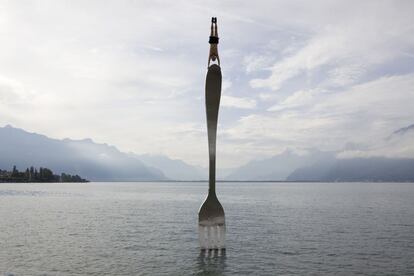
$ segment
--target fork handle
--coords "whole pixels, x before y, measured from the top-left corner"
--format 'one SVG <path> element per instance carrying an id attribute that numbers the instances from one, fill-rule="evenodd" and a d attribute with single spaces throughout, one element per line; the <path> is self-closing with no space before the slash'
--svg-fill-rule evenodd
<path id="1" fill-rule="evenodd" d="M 206 80 L 205 96 L 206 100 L 207 131 L 208 136 L 209 156 L 209 194 L 215 194 L 216 170 L 216 139 L 217 127 L 218 115 L 221 93 L 221 88 L 222 80 L 221 69 L 219 65 L 213 64 L 208 69 Z"/>

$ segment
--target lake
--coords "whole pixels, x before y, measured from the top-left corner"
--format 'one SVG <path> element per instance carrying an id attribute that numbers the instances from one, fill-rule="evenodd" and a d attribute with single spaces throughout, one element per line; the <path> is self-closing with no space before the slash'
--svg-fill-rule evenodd
<path id="1" fill-rule="evenodd" d="M 217 193 L 226 213 L 227 232 L 225 253 L 200 254 L 197 231 L 198 209 L 207 194 L 207 183 L 172 183 L 36 183 L 0 184 L 0 274 L 9 275 L 334 275 L 414 275 L 414 183 L 217 183 Z"/>

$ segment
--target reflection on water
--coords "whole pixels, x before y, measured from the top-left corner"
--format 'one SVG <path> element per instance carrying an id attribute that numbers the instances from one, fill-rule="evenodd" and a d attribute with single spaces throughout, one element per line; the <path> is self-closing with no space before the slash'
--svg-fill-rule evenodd
<path id="1" fill-rule="evenodd" d="M 198 257 L 197 262 L 198 266 L 198 270 L 196 275 L 223 275 L 226 267 L 226 249 L 217 249 L 215 250 L 201 250 Z"/>

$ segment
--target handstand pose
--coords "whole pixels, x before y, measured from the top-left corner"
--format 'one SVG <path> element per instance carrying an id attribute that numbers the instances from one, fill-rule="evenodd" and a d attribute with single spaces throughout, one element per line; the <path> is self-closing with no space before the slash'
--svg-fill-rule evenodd
<path id="1" fill-rule="evenodd" d="M 208 60 L 208 67 L 210 66 L 210 62 L 211 60 L 214 61 L 217 59 L 219 67 L 220 65 L 220 61 L 218 53 L 218 48 L 217 46 L 219 42 L 218 34 L 217 29 L 217 19 L 216 17 L 212 17 L 211 28 L 211 32 L 209 40 L 210 46 L 210 50 Z"/>

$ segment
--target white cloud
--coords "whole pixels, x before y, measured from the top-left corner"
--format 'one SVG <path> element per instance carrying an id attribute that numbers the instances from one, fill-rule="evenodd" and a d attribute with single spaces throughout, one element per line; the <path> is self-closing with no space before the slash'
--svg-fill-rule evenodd
<path id="1" fill-rule="evenodd" d="M 283 110 L 289 108 L 295 108 L 303 106 L 309 104 L 313 99 L 315 94 L 320 93 L 320 91 L 312 90 L 301 90 L 294 93 L 279 103 L 268 108 L 268 111 L 278 111 Z"/>
<path id="2" fill-rule="evenodd" d="M 176 1 L 167 7 L 163 1 L 137 2 L 108 1 L 104 6 L 100 1 L 69 2 L 65 1 L 26 2 L 8 1 L 0 3 L 0 35 L 5 38 L 0 45 L 0 125 L 8 124 L 58 138 L 70 137 L 76 139 L 89 137 L 96 141 L 115 145 L 122 150 L 140 153 L 160 153 L 201 165 L 207 162 L 205 129 L 204 86 L 207 58 L 210 15 L 219 17 L 220 51 L 223 73 L 222 106 L 226 108 L 219 127 L 218 166 L 231 167 L 260 156 L 282 151 L 285 147 L 308 146 L 338 148 L 347 140 L 369 141 L 398 127 L 408 124 L 412 114 L 408 107 L 411 95 L 408 89 L 411 79 L 414 38 L 412 13 L 414 2 L 406 1 L 311 1 L 257 1 L 245 5 L 226 1 L 200 2 Z M 256 88 L 249 91 L 249 83 Z"/>
<path id="3" fill-rule="evenodd" d="M 343 159 L 359 157 L 365 158 L 368 157 L 378 157 L 401 158 L 414 158 L 414 132 L 412 131 L 402 135 L 396 135 L 388 139 L 379 140 L 369 145 L 364 149 L 356 150 L 347 150 L 339 153 L 337 158 L 343 158 Z"/>
<path id="4" fill-rule="evenodd" d="M 251 115 L 244 117 L 233 127 L 226 129 L 226 133 L 229 143 L 238 141 L 252 148 L 256 145 L 262 145 L 264 141 L 271 141 L 267 146 L 274 150 L 286 147 L 295 147 L 299 148 L 314 147 L 326 150 L 340 150 L 348 143 L 364 144 L 374 149 L 376 154 L 382 153 L 390 156 L 392 151 L 390 146 L 385 150 L 380 151 L 375 147 L 382 147 L 384 138 L 397 129 L 410 124 L 414 117 L 414 110 L 412 106 L 414 99 L 414 74 L 409 75 L 384 77 L 377 80 L 354 86 L 349 89 L 335 93 L 308 91 L 300 91 L 287 98 L 284 102 L 272 108 L 272 113 L 257 115 Z M 404 145 L 398 151 L 395 143 L 392 148 L 398 156 L 414 156 L 411 149 L 414 145 L 412 141 L 406 140 Z M 277 141 L 276 146 L 271 144 Z"/>
<path id="5" fill-rule="evenodd" d="M 252 79 L 250 83 L 253 88 L 261 88 L 268 87 L 275 91 L 281 89 L 285 82 L 301 74 L 319 69 L 323 66 L 327 66 L 331 68 L 329 76 L 333 78 L 331 82 L 341 85 L 353 83 L 368 68 L 402 56 L 404 51 L 409 51 L 414 45 L 413 40 L 414 30 L 406 26 L 412 25 L 412 17 L 407 10 L 396 9 L 394 5 L 377 5 L 377 3 L 370 3 L 367 8 L 373 9 L 358 13 L 347 14 L 346 18 L 340 18 L 316 32 L 306 45 L 293 54 L 288 54 L 278 61 L 269 69 L 271 73 L 269 77 Z M 413 5 L 405 2 L 408 10 Z"/>
<path id="6" fill-rule="evenodd" d="M 271 76 L 265 79 L 253 79 L 250 83 L 253 88 L 259 88 L 268 87 L 274 90 L 278 90 L 285 81 L 297 75 L 305 70 L 311 70 L 328 62 L 331 57 L 329 57 L 334 49 L 338 50 L 336 46 L 340 46 L 343 42 L 339 41 L 340 37 L 327 37 L 323 38 L 319 38 L 312 41 L 304 48 L 294 55 L 285 58 L 271 67 Z"/>
<path id="7" fill-rule="evenodd" d="M 221 98 L 221 105 L 225 107 L 232 107 L 246 109 L 252 109 L 256 107 L 256 101 L 253 99 L 237 97 L 230 96 L 224 95 Z"/>
<path id="8" fill-rule="evenodd" d="M 222 84 L 222 94 L 227 92 L 232 86 L 232 82 L 228 79 L 223 79 Z"/>
<path id="9" fill-rule="evenodd" d="M 260 70 L 262 70 L 271 65 L 272 61 L 271 59 L 264 55 L 252 54 L 251 55 L 245 56 L 243 61 L 245 68 L 246 72 L 249 73 Z"/>

